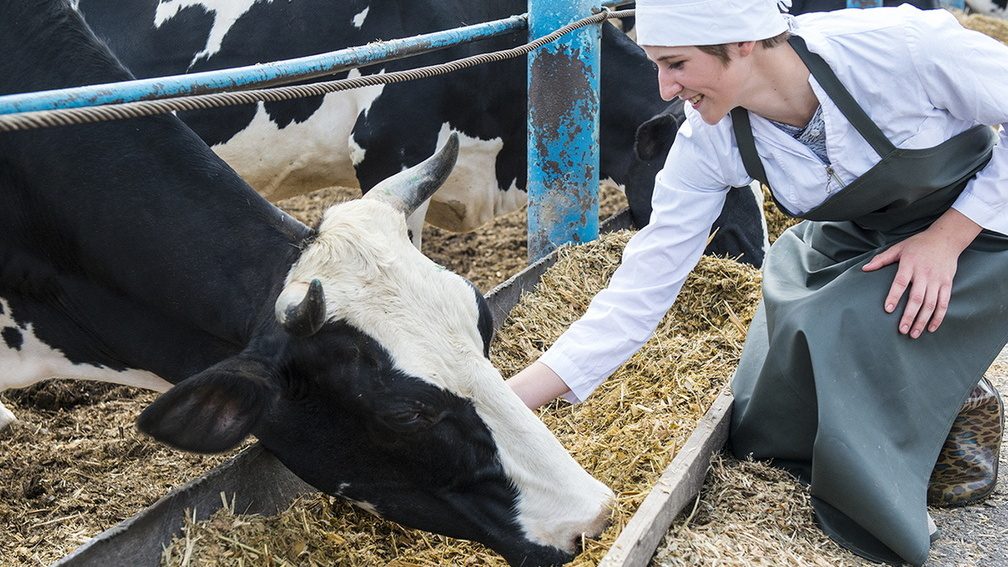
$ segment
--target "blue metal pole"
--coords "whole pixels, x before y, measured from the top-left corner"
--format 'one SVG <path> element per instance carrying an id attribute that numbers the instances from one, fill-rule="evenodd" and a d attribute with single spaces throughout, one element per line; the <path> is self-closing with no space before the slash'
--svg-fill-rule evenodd
<path id="1" fill-rule="evenodd" d="M 101 105 L 263 87 L 323 76 L 362 66 L 389 61 L 519 31 L 527 27 L 527 17 L 523 14 L 499 20 L 406 38 L 379 42 L 318 55 L 229 69 L 47 91 L 0 96 L 0 114 Z"/>
<path id="2" fill-rule="evenodd" d="M 530 263 L 546 255 L 560 245 L 569 242 L 586 242 L 598 238 L 598 217 L 599 151 L 598 146 L 601 30 L 599 26 L 585 26 L 529 54 L 528 59 L 528 258 Z M 529 38 L 541 37 L 562 26 L 591 14 L 600 5 L 599 0 L 529 0 Z"/>
<path id="3" fill-rule="evenodd" d="M 883 7 L 883 0 L 847 0 L 847 8 L 866 8 Z"/>

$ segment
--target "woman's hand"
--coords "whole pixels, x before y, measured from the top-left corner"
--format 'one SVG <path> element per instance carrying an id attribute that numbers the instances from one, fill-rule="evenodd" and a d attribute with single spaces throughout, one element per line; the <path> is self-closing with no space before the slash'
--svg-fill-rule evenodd
<path id="1" fill-rule="evenodd" d="M 861 270 L 868 272 L 876 270 L 895 262 L 899 264 L 895 278 L 884 303 L 884 310 L 891 314 L 909 286 L 910 291 L 905 309 L 899 324 L 899 332 L 917 339 L 926 327 L 930 332 L 936 331 L 944 319 L 950 299 L 953 280 L 957 267 L 958 257 L 982 230 L 980 226 L 954 209 L 949 209 L 927 229 L 894 245 L 872 258 Z"/>

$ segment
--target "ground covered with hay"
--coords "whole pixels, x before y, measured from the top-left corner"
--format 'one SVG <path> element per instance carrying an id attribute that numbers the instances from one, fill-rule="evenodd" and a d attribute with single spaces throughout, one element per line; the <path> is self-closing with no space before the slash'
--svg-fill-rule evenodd
<path id="1" fill-rule="evenodd" d="M 203 456 L 178 452 L 143 437 L 133 426 L 134 417 L 156 394 L 125 387 L 90 384 L 66 384 L 56 381 L 27 390 L 6 392 L 1 399 L 20 418 L 0 435 L 0 527 L 5 537 L 0 538 L 0 563 L 6 567 L 48 565 L 100 532 L 153 503 L 173 487 L 210 469 L 224 460 L 227 456 Z"/>
<path id="2" fill-rule="evenodd" d="M 754 310 L 759 291 L 758 271 L 730 260 L 705 257 L 686 283 L 677 305 L 663 320 L 654 338 L 584 403 L 573 406 L 560 401 L 540 411 L 540 417 L 585 468 L 618 494 L 612 525 L 598 541 L 587 541 L 585 551 L 575 559 L 575 565 L 596 565 L 725 384 L 740 354 L 745 330 Z M 272 565 L 377 565 L 505 565 L 500 558 L 480 545 L 408 530 L 360 512 L 327 496 L 315 495 L 303 498 L 284 513 L 271 517 L 244 517 L 223 509 L 206 522 L 187 522 L 186 532 L 165 551 L 164 565 L 236 565 L 267 561 Z M 492 349 L 492 360 L 505 376 L 515 373 L 540 355 L 586 307 L 592 296 L 606 284 L 631 233 L 623 231 L 585 245 L 565 248 L 557 264 L 547 271 L 536 290 L 523 296 L 498 334 Z"/>

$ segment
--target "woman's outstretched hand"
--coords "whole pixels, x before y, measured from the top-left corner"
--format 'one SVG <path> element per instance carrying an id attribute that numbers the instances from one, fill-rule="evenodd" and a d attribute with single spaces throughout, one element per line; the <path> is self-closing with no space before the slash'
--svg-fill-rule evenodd
<path id="1" fill-rule="evenodd" d="M 954 209 L 949 209 L 928 228 L 890 247 L 870 260 L 861 270 L 868 272 L 898 262 L 897 272 L 883 306 L 886 313 L 892 313 L 908 288 L 909 292 L 907 303 L 899 324 L 899 332 L 917 339 L 925 329 L 933 333 L 938 329 L 946 315 L 959 256 L 982 230 L 980 226 Z"/>

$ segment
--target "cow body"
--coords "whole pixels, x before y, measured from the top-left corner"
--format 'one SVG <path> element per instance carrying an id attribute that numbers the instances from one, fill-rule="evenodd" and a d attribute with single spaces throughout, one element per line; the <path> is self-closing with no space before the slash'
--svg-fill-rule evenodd
<path id="1" fill-rule="evenodd" d="M 848 8 L 846 0 L 792 0 L 792 4 L 788 12 L 794 15 L 799 15 L 804 13 L 832 11 Z M 935 9 L 940 7 L 940 0 L 883 0 L 883 7 L 894 7 L 904 4 L 908 4 L 916 7 L 920 9 Z"/>
<path id="2" fill-rule="evenodd" d="M 0 322 L 0 389 L 26 385 L 58 374 L 137 385 L 165 391 L 139 418 L 139 427 L 161 441 L 190 451 L 213 452 L 231 449 L 252 433 L 296 474 L 323 491 L 365 504 L 373 511 L 407 525 L 486 543 L 514 564 L 543 565 L 568 561 L 581 534 L 596 535 L 603 527 L 612 493 L 582 470 L 509 388 L 486 358 L 492 326 L 484 299 L 468 282 L 427 260 L 408 241 L 405 217 L 447 176 L 458 143 L 453 137 L 437 156 L 377 186 L 366 199 L 330 207 L 316 232 L 308 229 L 262 199 L 176 117 L 158 117 L 1 134 L 0 139 Z M 131 79 L 66 2 L 55 0 L 0 0 L 0 95 Z"/>
<path id="3" fill-rule="evenodd" d="M 359 186 L 366 193 L 375 183 L 426 157 L 453 132 L 459 135 L 461 146 L 457 168 L 432 199 L 425 220 L 452 231 L 469 231 L 497 216 L 517 210 L 526 204 L 526 61 L 518 58 L 418 81 L 366 88 L 291 101 L 185 113 L 179 115 L 258 191 L 272 201 L 331 185 Z M 325 0 L 132 0 L 114 3 L 97 0 L 80 0 L 78 7 L 89 23 L 136 76 L 151 77 L 220 69 L 317 54 L 385 39 L 407 37 L 502 18 L 527 11 L 525 0 L 488 1 L 442 0 L 434 1 L 360 0 L 333 2 Z M 625 187 L 636 224 L 647 224 L 655 175 L 664 162 L 665 152 L 641 161 L 632 150 L 637 127 L 667 110 L 659 96 L 654 68 L 637 45 L 610 26 L 603 26 L 601 55 L 600 178 Z M 759 265 L 766 239 L 758 203 L 732 201 L 731 217 L 745 219 L 743 223 L 723 230 L 735 232 L 742 248 L 715 239 L 708 251 L 738 256 Z M 519 45 L 526 40 L 522 32 L 350 72 L 368 74 L 406 69 Z M 676 121 L 661 132 L 666 153 L 682 115 L 680 104 Z M 422 215 L 410 222 L 418 239 Z"/>
<path id="4" fill-rule="evenodd" d="M 1001 18 L 1008 18 L 1008 0 L 969 0 L 965 2 L 970 11 L 979 14 Z"/>

